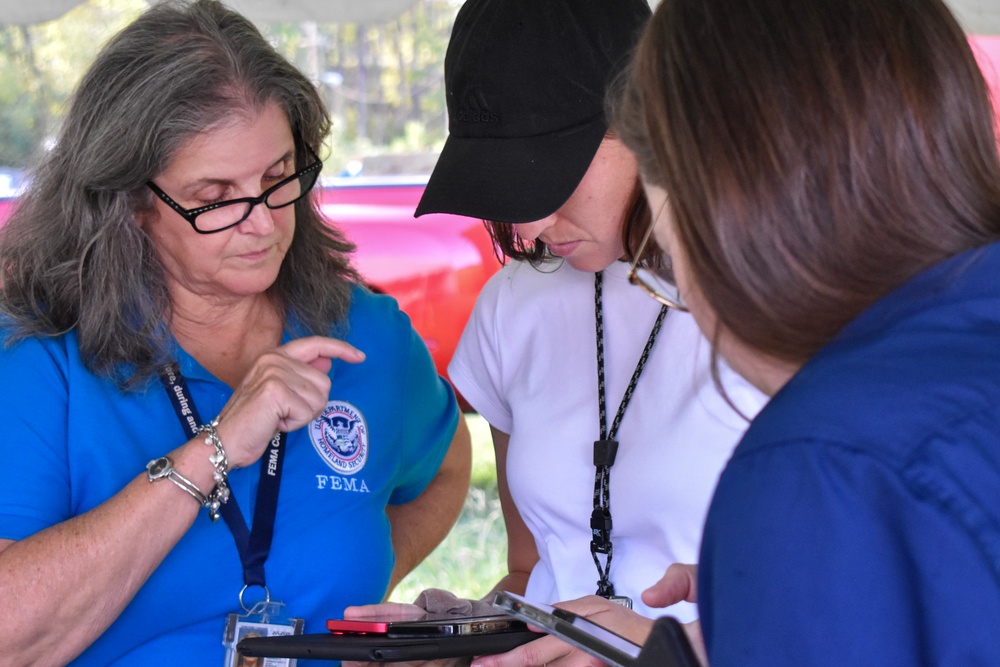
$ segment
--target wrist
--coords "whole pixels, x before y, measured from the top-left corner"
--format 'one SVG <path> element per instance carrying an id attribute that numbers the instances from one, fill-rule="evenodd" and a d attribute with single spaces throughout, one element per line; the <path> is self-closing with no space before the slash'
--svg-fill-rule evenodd
<path id="1" fill-rule="evenodd" d="M 205 506 L 208 502 L 208 498 L 195 483 L 177 471 L 171 458 L 164 456 L 149 462 L 146 467 L 148 479 L 150 483 L 163 479 L 169 480 L 194 498 L 200 505 Z"/>
<path id="2" fill-rule="evenodd" d="M 209 511 L 210 518 L 215 522 L 221 515 L 221 505 L 228 500 L 230 493 L 228 482 L 228 459 L 217 429 L 219 423 L 217 418 L 197 429 L 198 436 L 181 448 L 177 449 L 169 455 L 150 461 L 146 466 L 148 478 L 150 482 L 166 479 L 187 493 Z"/>
<path id="3" fill-rule="evenodd" d="M 203 436 L 203 443 L 212 449 L 208 457 L 213 467 L 213 476 L 214 486 L 211 492 L 207 494 L 206 505 L 212 520 L 217 521 L 220 515 L 221 505 L 228 500 L 230 493 L 227 479 L 229 467 L 228 459 L 221 439 L 218 432 L 219 418 L 217 417 L 198 428 L 198 433 Z"/>

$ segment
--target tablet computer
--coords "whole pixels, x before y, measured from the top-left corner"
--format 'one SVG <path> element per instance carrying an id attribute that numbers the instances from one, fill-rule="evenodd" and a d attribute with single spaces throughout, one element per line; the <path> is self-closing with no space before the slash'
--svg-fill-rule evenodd
<path id="1" fill-rule="evenodd" d="M 368 662 L 393 662 L 443 659 L 503 653 L 544 635 L 525 629 L 487 634 L 456 634 L 431 637 L 390 637 L 380 634 L 344 634 L 328 633 L 277 637 L 254 637 L 241 640 L 236 649 L 243 656 L 327 660 L 344 660 Z"/>

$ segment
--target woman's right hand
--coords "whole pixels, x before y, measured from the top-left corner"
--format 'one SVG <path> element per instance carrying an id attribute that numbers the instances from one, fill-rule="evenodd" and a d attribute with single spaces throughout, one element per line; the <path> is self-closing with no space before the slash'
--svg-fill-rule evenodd
<path id="1" fill-rule="evenodd" d="M 344 610 L 344 619 L 351 620 L 366 620 L 373 619 L 389 621 L 402 621 L 417 620 L 421 618 L 427 613 L 425 609 L 414 604 L 394 602 L 382 602 L 384 603 L 349 606 Z"/>
<path id="2" fill-rule="evenodd" d="M 651 607 L 666 607 L 681 601 L 697 602 L 697 587 L 698 565 L 680 564 L 675 563 L 669 566 L 663 577 L 655 584 L 643 592 L 641 596 L 643 601 Z M 707 654 L 700 626 L 701 621 L 697 620 L 684 624 L 684 629 L 695 653 L 699 659 L 702 665 L 708 665 Z"/>
<path id="3" fill-rule="evenodd" d="M 321 414 L 328 401 L 331 384 L 329 373 L 334 358 L 351 363 L 364 361 L 365 354 L 346 342 L 327 337 L 313 336 L 295 340 L 260 355 L 251 367 L 220 414 L 218 431 L 231 468 L 247 467 L 258 460 L 277 431 L 288 432 L 304 426 Z"/>
<path id="4" fill-rule="evenodd" d="M 641 597 L 644 603 L 651 607 L 662 608 L 684 601 L 697 603 L 697 583 L 698 565 L 674 563 L 670 565 L 661 579 L 642 593 Z"/>
<path id="5" fill-rule="evenodd" d="M 344 619 L 357 620 L 375 619 L 393 621 L 415 620 L 424 616 L 428 611 L 424 608 L 414 604 L 391 602 L 385 602 L 378 604 L 360 605 L 347 607 L 344 612 Z M 459 659 L 446 659 L 444 660 L 412 661 L 394 663 L 394 667 L 453 667 L 470 661 Z M 349 661 L 342 661 L 343 667 L 377 667 L 380 663 Z"/>

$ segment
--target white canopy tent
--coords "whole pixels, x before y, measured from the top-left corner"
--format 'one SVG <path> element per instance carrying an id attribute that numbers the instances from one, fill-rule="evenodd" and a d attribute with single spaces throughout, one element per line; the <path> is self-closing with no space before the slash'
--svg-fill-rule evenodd
<path id="1" fill-rule="evenodd" d="M 946 0 L 968 33 L 979 35 L 1000 35 L 1000 0 Z"/>
<path id="2" fill-rule="evenodd" d="M 324 23 L 365 22 L 383 22 L 393 18 L 413 4 L 415 0 L 229 0 L 228 4 L 255 20 L 264 22 L 279 21 L 298 22 L 308 20 Z M 0 0 L 0 22 L 10 24 L 34 24 L 56 19 L 83 0 Z M 947 0 L 969 34 L 986 35 L 1000 35 L 1000 0 Z M 653 5 L 657 0 L 650 0 Z"/>
<path id="3" fill-rule="evenodd" d="M 380 22 L 391 20 L 414 4 L 415 0 L 223 0 L 230 6 L 256 21 L 265 22 L 285 21 L 289 22 L 314 21 L 321 23 Z M 59 18 L 84 0 L 0 0 L 0 23 L 15 25 L 29 25 L 42 23 Z"/>

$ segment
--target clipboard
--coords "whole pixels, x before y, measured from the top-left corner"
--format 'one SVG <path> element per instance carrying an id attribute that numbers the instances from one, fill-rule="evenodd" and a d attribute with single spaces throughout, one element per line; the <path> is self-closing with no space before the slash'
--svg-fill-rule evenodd
<path id="1" fill-rule="evenodd" d="M 489 634 L 461 634 L 432 637 L 389 637 L 377 634 L 340 634 L 328 633 L 273 637 L 252 637 L 241 640 L 237 646 L 238 653 L 247 657 L 284 658 L 323 660 L 341 660 L 367 662 L 394 662 L 445 659 L 503 653 L 545 635 L 527 629 Z"/>

